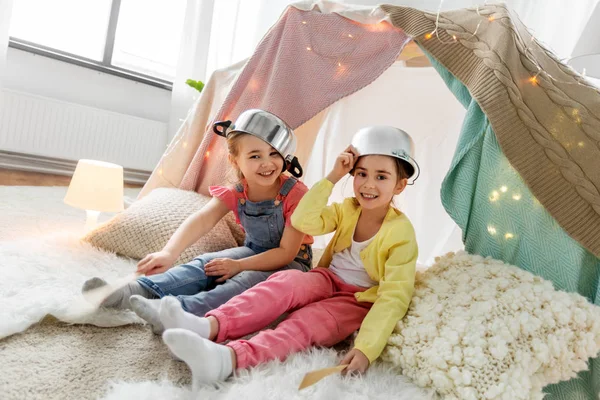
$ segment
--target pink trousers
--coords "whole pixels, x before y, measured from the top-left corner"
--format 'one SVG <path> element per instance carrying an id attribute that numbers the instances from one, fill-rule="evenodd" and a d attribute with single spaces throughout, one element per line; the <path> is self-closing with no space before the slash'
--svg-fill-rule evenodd
<path id="1" fill-rule="evenodd" d="M 355 298 L 354 294 L 366 289 L 347 284 L 326 268 L 319 268 L 306 272 L 291 270 L 282 271 L 274 274 L 266 280 L 232 299 L 220 307 L 207 313 L 205 317 L 212 316 L 219 321 L 219 332 L 215 342 L 231 341 L 227 344 L 235 351 L 237 358 L 237 368 L 242 369 L 254 366 L 275 359 L 283 360 L 290 354 L 304 350 L 312 346 L 332 346 L 342 341 L 358 329 L 373 303 L 365 302 L 359 303 Z M 262 331 L 248 340 L 234 340 L 260 330 L 272 323 L 284 313 L 291 312 L 275 329 Z"/>

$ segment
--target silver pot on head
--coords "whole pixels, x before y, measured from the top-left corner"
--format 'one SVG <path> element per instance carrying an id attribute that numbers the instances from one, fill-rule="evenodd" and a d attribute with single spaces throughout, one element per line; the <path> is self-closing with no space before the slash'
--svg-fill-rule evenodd
<path id="1" fill-rule="evenodd" d="M 413 157 L 414 155 L 414 143 L 411 137 L 404 130 L 389 126 L 370 126 L 360 129 L 353 137 L 352 144 L 358 152 L 359 156 L 374 155 L 385 155 L 401 159 L 404 163 L 408 176 L 408 184 L 413 184 L 420 174 L 420 169 L 418 164 Z"/>
<path id="2" fill-rule="evenodd" d="M 303 175 L 303 170 L 295 154 L 297 144 L 295 135 L 292 129 L 281 119 L 275 115 L 266 111 L 258 109 L 251 109 L 242 112 L 233 124 L 231 120 L 215 122 L 213 126 L 213 131 L 217 134 L 223 137 L 235 132 L 241 132 L 250 134 L 263 140 L 270 145 L 281 155 L 284 160 L 284 164 L 283 171 L 289 171 L 294 177 L 299 178 Z"/>

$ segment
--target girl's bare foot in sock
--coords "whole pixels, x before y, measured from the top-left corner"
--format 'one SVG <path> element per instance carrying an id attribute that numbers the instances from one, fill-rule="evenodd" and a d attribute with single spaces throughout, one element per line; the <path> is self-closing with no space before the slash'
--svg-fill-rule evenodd
<path id="1" fill-rule="evenodd" d="M 147 299 L 138 295 L 132 295 L 129 300 L 132 309 L 139 317 L 143 319 L 151 325 L 152 332 L 158 335 L 162 334 L 165 329 L 164 325 L 160 322 L 159 311 L 161 300 L 159 299 Z"/>
<path id="2" fill-rule="evenodd" d="M 201 385 L 226 380 L 232 373 L 235 367 L 234 363 L 235 357 L 232 349 L 226 346 L 214 343 L 188 330 L 182 329 L 167 329 L 163 334 L 163 340 L 169 348 L 171 352 L 187 364 L 192 371 L 193 379 L 193 390 L 197 391 Z"/>
<path id="3" fill-rule="evenodd" d="M 193 332 L 201 336 L 202 338 L 211 339 L 211 328 L 209 320 L 207 318 L 199 317 L 193 314 L 187 312 L 183 309 L 181 303 L 176 298 L 167 296 L 161 299 L 159 314 L 160 320 L 165 329 L 182 328 Z"/>

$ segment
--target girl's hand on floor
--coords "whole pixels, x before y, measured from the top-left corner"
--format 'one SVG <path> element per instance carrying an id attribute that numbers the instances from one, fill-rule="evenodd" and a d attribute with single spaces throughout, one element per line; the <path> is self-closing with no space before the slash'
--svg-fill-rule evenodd
<path id="1" fill-rule="evenodd" d="M 239 260 L 236 260 L 225 258 L 221 259 L 214 259 L 209 262 L 205 266 L 205 274 L 208 276 L 219 276 L 221 277 L 215 281 L 220 283 L 232 277 L 242 271 L 241 266 Z"/>
<path id="2" fill-rule="evenodd" d="M 340 363 L 340 365 L 348 364 L 348 366 L 342 371 L 342 375 L 351 374 L 357 373 L 362 374 L 366 372 L 370 365 L 370 363 L 366 355 L 359 350 L 354 348 L 349 352 L 346 355 Z"/>
<path id="3" fill-rule="evenodd" d="M 177 257 L 170 253 L 166 251 L 161 251 L 149 254 L 145 257 L 138 263 L 136 272 L 147 276 L 165 272 L 167 270 L 172 267 Z"/>
<path id="4" fill-rule="evenodd" d="M 335 184 L 345 175 L 349 173 L 354 167 L 355 163 L 359 156 L 358 152 L 351 144 L 338 156 L 335 162 L 332 170 L 326 178 Z"/>

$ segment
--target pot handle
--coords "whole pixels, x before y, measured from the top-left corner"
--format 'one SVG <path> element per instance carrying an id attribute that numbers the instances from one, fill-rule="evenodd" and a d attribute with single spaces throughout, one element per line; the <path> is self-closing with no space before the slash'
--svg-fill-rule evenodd
<path id="1" fill-rule="evenodd" d="M 293 156 L 289 156 L 286 163 L 287 164 L 287 168 L 286 168 L 290 173 L 290 174 L 296 178 L 300 178 L 303 174 L 303 170 L 297 158 L 298 157 Z"/>
<path id="2" fill-rule="evenodd" d="M 419 178 L 420 174 L 420 168 L 418 164 L 414 158 L 410 157 L 409 158 L 414 162 L 415 166 L 413 168 L 415 169 L 414 176 L 408 183 L 408 185 L 414 185 L 415 181 Z"/>
<path id="3" fill-rule="evenodd" d="M 231 126 L 232 122 L 233 121 L 227 120 L 225 121 L 219 121 L 214 123 L 213 128 L 214 133 L 215 133 L 220 136 L 225 137 L 226 137 L 227 133 L 227 129 Z M 222 128 L 222 130 L 221 130 L 217 128 Z"/>

